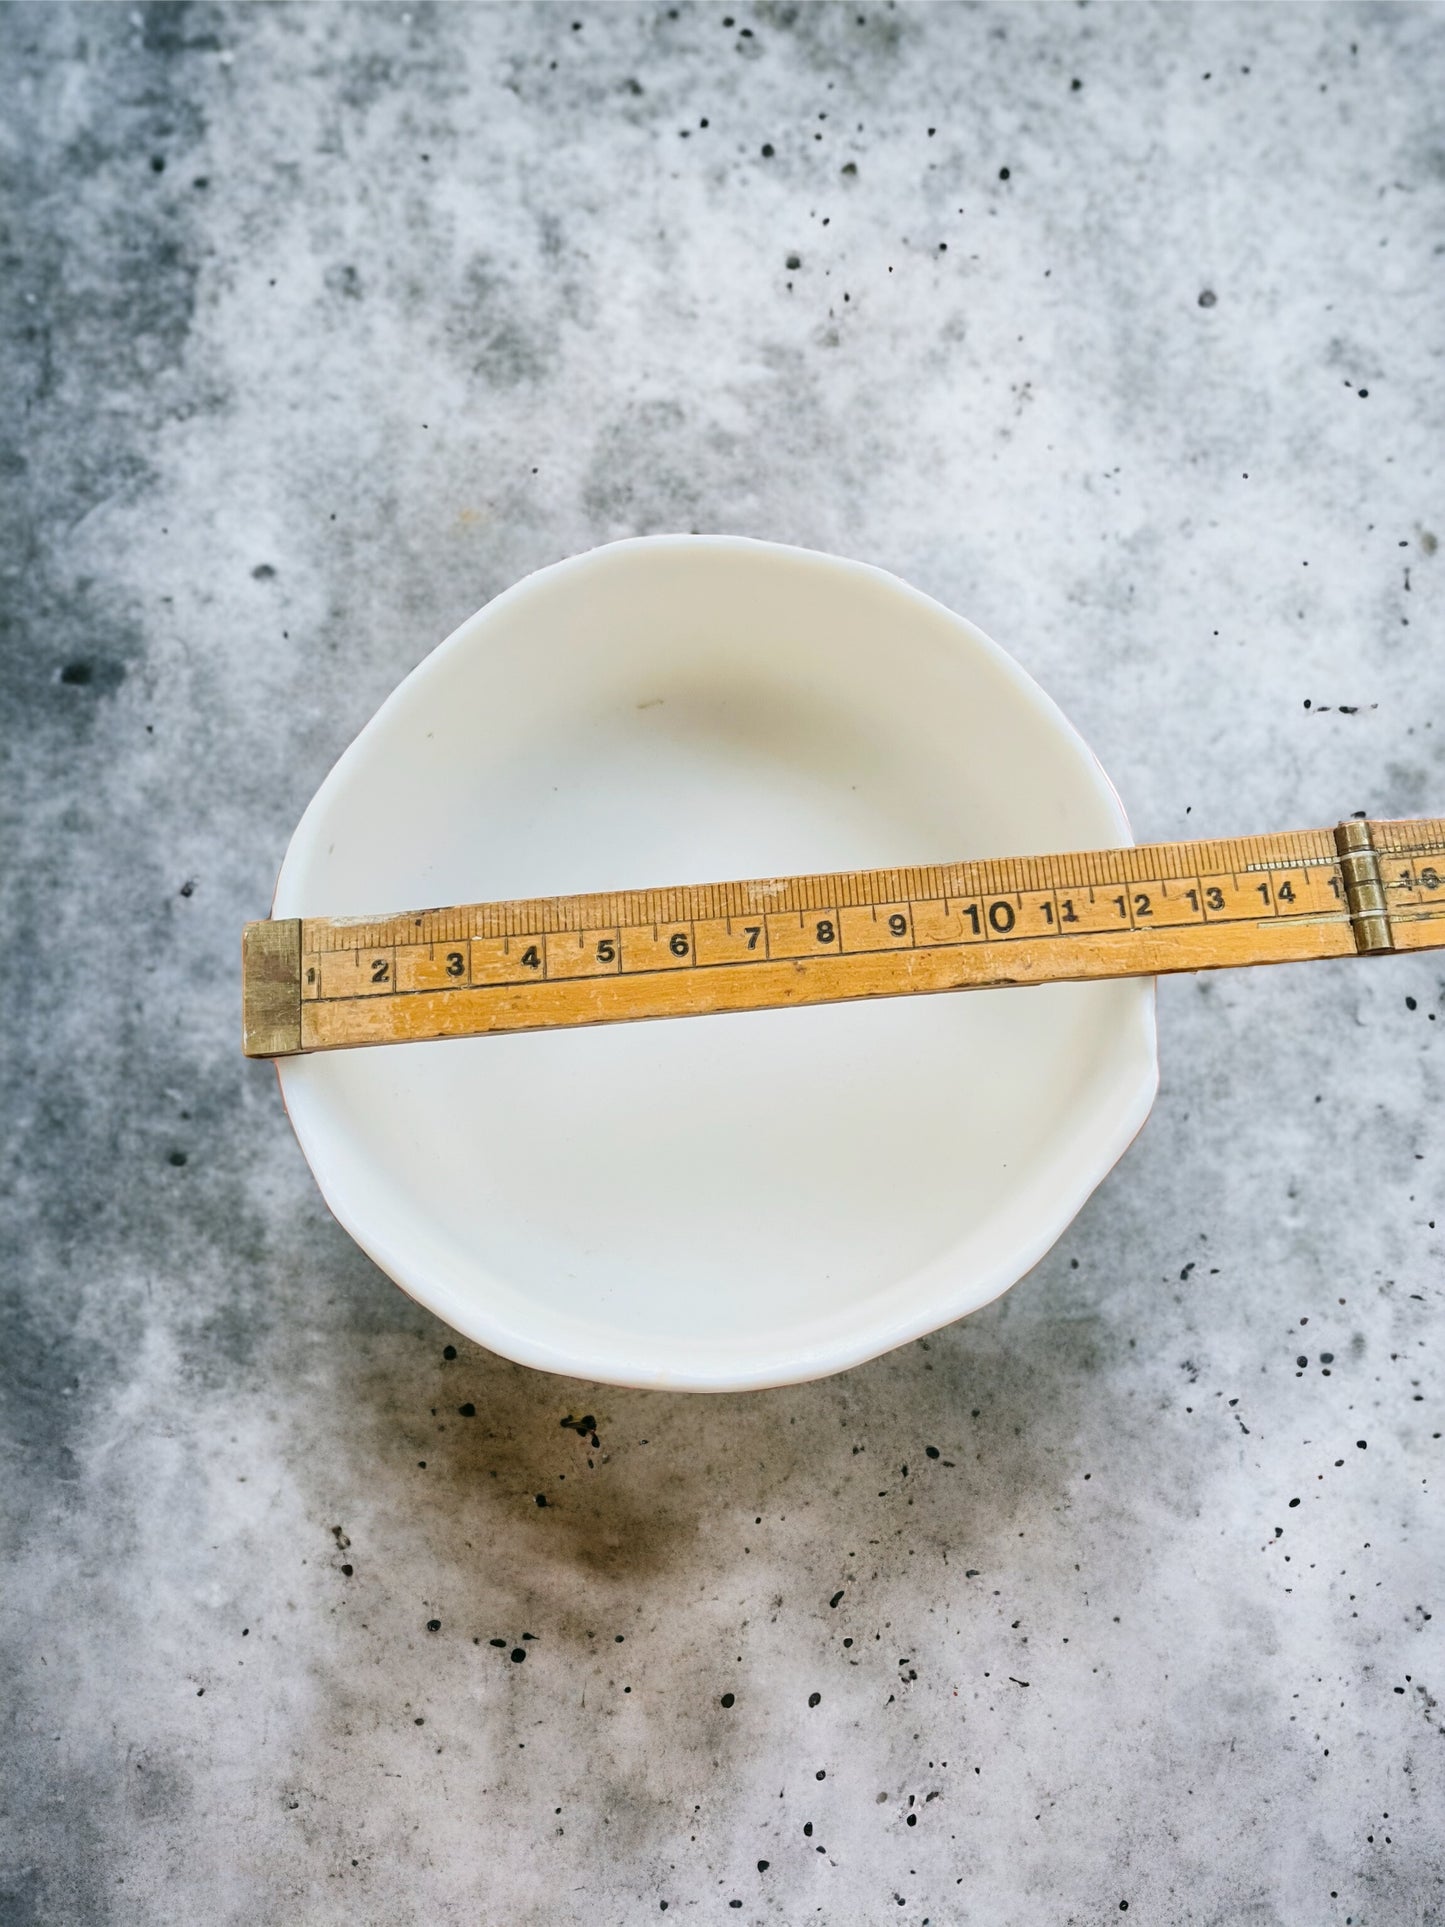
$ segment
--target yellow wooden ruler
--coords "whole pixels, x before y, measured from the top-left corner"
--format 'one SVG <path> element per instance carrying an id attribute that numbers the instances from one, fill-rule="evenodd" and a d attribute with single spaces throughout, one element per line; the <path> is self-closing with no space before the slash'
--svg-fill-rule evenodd
<path id="1" fill-rule="evenodd" d="M 367 918 L 278 919 L 247 924 L 243 939 L 243 1049 L 251 1057 L 668 1016 L 696 1015 L 934 991 L 1096 979 L 1445 947 L 1445 820 L 1351 821 L 1338 828 L 1066 854 L 427 909 Z"/>

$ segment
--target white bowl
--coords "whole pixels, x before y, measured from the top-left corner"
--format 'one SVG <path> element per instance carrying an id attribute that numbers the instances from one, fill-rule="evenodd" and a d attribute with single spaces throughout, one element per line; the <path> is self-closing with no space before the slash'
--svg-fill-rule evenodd
<path id="1" fill-rule="evenodd" d="M 854 1365 L 978 1308 L 1012 1285 L 1056 1240 L 1144 1123 L 1157 1083 L 1152 982 L 1124 982 L 904 998 L 804 1009 L 364 1049 L 284 1060 L 280 1080 L 297 1136 L 332 1212 L 382 1269 L 457 1331 L 528 1366 L 627 1385 L 725 1391 L 802 1381 Z M 1119 800 L 1084 742 L 1028 676 L 974 626 L 880 570 L 816 553 L 732 538 L 670 536 L 620 542 L 535 573 L 468 620 L 406 679 L 329 773 L 294 834 L 277 885 L 274 915 L 373 913 L 465 901 L 1118 845 L 1132 840 Z"/>

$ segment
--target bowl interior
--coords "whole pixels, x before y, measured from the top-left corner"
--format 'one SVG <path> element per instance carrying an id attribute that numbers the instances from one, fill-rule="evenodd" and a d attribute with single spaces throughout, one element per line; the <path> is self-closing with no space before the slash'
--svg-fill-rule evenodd
<path id="1" fill-rule="evenodd" d="M 1125 983 L 955 995 L 363 1050 L 286 1061 L 282 1085 L 300 1140 L 333 1210 L 387 1271 L 459 1330 L 526 1363 L 623 1383 L 732 1387 L 806 1378 L 881 1351 L 996 1296 L 1048 1247 L 1142 1122 L 1154 1086 L 1152 992 Z M 1117 802 L 1088 750 L 1031 682 L 971 626 L 882 573 L 817 555 L 726 539 L 660 538 L 603 549 L 530 578 L 467 623 L 402 685 L 330 775 L 298 828 L 278 885 L 275 914 L 364 914 L 458 901 L 1097 846 L 1129 839 Z"/>

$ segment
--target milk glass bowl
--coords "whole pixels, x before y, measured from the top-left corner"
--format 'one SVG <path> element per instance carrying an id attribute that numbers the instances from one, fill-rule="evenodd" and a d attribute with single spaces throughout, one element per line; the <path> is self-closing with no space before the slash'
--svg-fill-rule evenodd
<path id="1" fill-rule="evenodd" d="M 525 1365 L 615 1384 L 722 1391 L 794 1383 L 847 1368 L 977 1309 L 1017 1281 L 1056 1240 L 1144 1122 L 1157 1082 L 1152 982 L 1121 982 L 917 996 L 821 1007 L 378 1047 L 283 1060 L 278 1068 L 291 1121 L 329 1207 L 382 1270 L 458 1332 Z M 402 683 L 327 776 L 293 836 L 277 885 L 274 915 L 362 915 L 457 902 L 1081 849 L 1131 842 L 1125 815 L 1100 766 L 1056 706 L 976 627 L 881 570 L 817 553 L 734 538 L 669 536 L 620 542 L 539 571 L 473 615 Z"/>

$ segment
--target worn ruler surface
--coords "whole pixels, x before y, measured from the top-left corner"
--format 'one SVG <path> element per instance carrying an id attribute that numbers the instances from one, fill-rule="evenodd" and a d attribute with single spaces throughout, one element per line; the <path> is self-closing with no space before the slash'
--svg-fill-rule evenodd
<path id="1" fill-rule="evenodd" d="M 1337 828 L 1034 857 L 426 909 L 367 918 L 279 919 L 247 924 L 243 940 L 244 1050 L 258 1056 L 669 1016 L 695 1015 L 934 991 L 1095 979 L 1445 947 L 1445 820 L 1351 821 Z"/>

